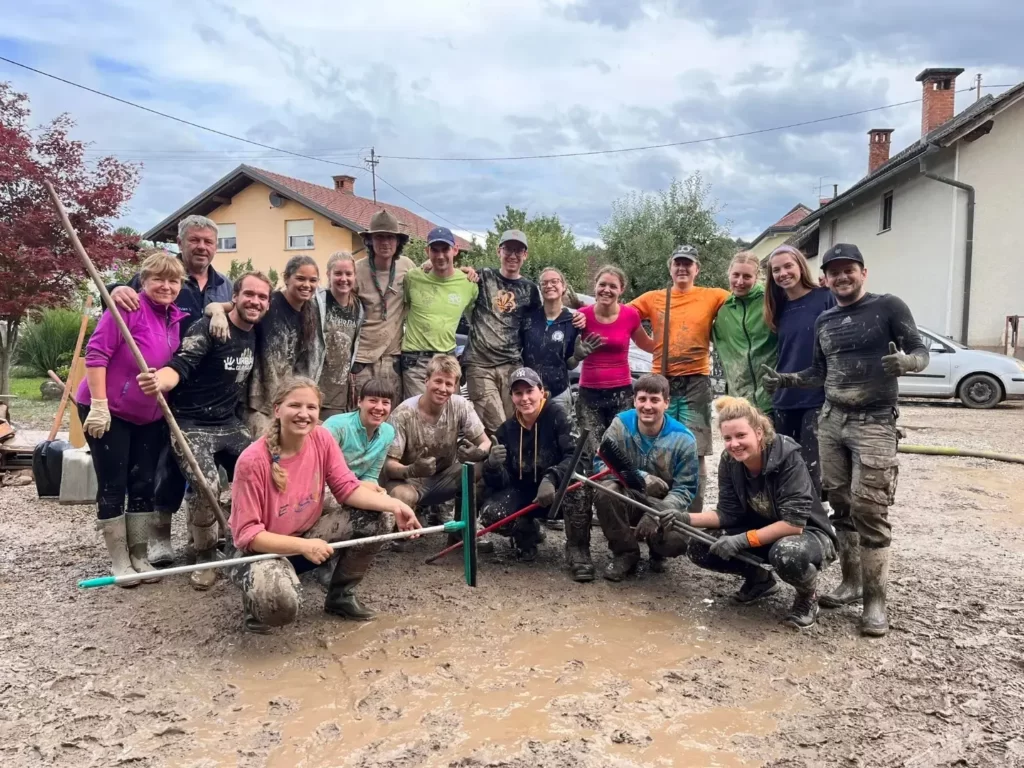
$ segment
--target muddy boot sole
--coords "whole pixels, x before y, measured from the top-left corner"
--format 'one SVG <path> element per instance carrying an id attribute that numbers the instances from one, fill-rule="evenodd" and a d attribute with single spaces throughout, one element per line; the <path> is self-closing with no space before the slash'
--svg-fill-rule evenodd
<path id="1" fill-rule="evenodd" d="M 614 582 L 620 582 L 636 572 L 639 561 L 639 557 L 630 561 L 617 558 L 607 565 L 603 572 L 602 576 L 606 580 Z"/>
<path id="2" fill-rule="evenodd" d="M 593 582 L 596 578 L 596 573 L 593 566 L 581 565 L 576 565 L 571 570 L 571 574 L 573 581 L 580 583 L 586 583 Z"/>
<path id="3" fill-rule="evenodd" d="M 819 605 L 823 608 L 833 609 L 862 602 L 863 597 L 862 592 L 849 595 L 835 594 L 835 593 L 823 595 L 819 600 Z"/>

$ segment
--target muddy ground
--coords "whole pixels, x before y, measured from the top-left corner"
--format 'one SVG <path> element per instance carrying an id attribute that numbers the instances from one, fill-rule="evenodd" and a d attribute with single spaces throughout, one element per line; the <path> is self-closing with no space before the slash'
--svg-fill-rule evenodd
<path id="1" fill-rule="evenodd" d="M 441 545 L 437 539 L 418 541 L 408 553 L 382 553 L 364 585 L 363 597 L 385 615 L 373 624 L 344 623 L 321 614 L 321 588 L 304 582 L 305 602 L 297 625 L 264 637 L 242 634 L 239 594 L 223 579 L 210 593 L 195 594 L 181 577 L 131 590 L 76 591 L 76 579 L 104 573 L 107 563 L 89 509 L 38 502 L 32 487 L 0 489 L 0 766 L 394 766 L 723 766 L 1024 766 L 1024 596 L 1024 466 L 982 460 L 903 456 L 895 525 L 889 637 L 879 641 L 857 636 L 857 610 L 824 611 L 817 627 L 802 633 L 778 625 L 792 594 L 787 590 L 759 605 L 739 608 L 728 600 L 738 583 L 677 560 L 663 576 L 646 572 L 626 583 L 573 584 L 562 570 L 560 534 L 552 534 L 533 565 L 515 563 L 500 542 L 498 554 L 483 557 L 479 589 L 464 587 L 458 562 L 426 567 L 422 559 Z M 944 404 L 905 407 L 902 420 L 910 441 L 1024 453 L 1024 408 L 1011 404 L 983 414 Z M 599 567 L 607 560 L 602 538 L 595 534 L 594 553 Z"/>

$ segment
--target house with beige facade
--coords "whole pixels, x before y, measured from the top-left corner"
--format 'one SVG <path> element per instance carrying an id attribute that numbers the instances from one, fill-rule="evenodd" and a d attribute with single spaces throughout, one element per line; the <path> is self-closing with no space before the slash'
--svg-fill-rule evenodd
<path id="1" fill-rule="evenodd" d="M 779 246 L 783 244 L 791 237 L 802 228 L 804 220 L 813 210 L 802 203 L 798 203 L 781 218 L 758 235 L 747 249 L 756 255 L 762 262 Z"/>
<path id="2" fill-rule="evenodd" d="M 789 240 L 813 260 L 832 245 L 841 242 L 857 244 L 865 256 L 870 292 L 897 294 L 908 303 L 918 323 L 940 334 L 976 347 L 1002 350 L 1008 326 L 1013 327 L 1015 315 L 1024 315 L 1024 294 L 1018 281 L 1024 235 L 1020 217 L 1024 208 L 1024 82 L 996 96 L 984 96 L 955 115 L 956 79 L 964 70 L 931 68 L 916 77 L 923 87 L 921 136 L 890 158 L 893 129 L 881 128 L 869 131 L 868 175 L 802 220 L 802 230 Z"/>
<path id="3" fill-rule="evenodd" d="M 218 224 L 218 250 L 215 264 L 219 271 L 227 272 L 232 260 L 251 261 L 254 268 L 266 272 L 273 269 L 280 273 L 289 258 L 299 253 L 313 256 L 324 273 L 329 255 L 339 250 L 351 251 L 358 259 L 365 251 L 359 232 L 366 229 L 372 216 L 381 209 L 389 210 L 411 237 L 425 239 L 436 224 L 399 206 L 375 201 L 355 195 L 355 177 L 347 175 L 332 176 L 332 186 L 327 187 L 242 164 L 220 179 L 145 233 L 142 238 L 155 242 L 175 242 L 178 222 L 186 216 L 196 214 L 207 216 Z M 466 240 L 455 237 L 460 250 L 468 250 L 472 245 Z M 411 256 L 419 261 L 423 254 Z"/>

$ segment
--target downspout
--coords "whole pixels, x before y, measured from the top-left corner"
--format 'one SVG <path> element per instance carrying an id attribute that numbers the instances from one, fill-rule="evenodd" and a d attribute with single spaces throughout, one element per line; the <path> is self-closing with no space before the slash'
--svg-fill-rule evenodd
<path id="1" fill-rule="evenodd" d="M 921 173 L 925 177 L 954 187 L 965 191 L 967 195 L 965 246 L 965 266 L 963 290 L 963 303 L 960 341 L 963 345 L 968 345 L 968 336 L 970 311 L 972 267 L 976 192 L 974 187 L 963 182 L 926 171 L 926 159 L 929 154 L 939 151 L 939 146 L 931 144 L 919 161 Z"/>

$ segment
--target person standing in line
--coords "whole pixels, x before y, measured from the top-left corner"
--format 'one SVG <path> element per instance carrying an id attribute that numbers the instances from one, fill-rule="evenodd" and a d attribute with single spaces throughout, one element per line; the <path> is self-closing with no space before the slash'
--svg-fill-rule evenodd
<path id="1" fill-rule="evenodd" d="M 329 288 L 317 290 L 316 302 L 322 328 L 325 348 L 323 366 L 318 380 L 323 398 L 321 417 L 325 421 L 333 416 L 350 410 L 350 372 L 353 360 L 357 352 L 359 333 L 365 318 L 365 311 L 362 303 L 355 293 L 355 260 L 349 251 L 337 251 L 329 257 L 326 269 Z"/>
<path id="2" fill-rule="evenodd" d="M 158 516 L 154 511 L 155 472 L 161 449 L 170 438 L 157 401 L 143 392 L 137 381 L 138 367 L 110 312 L 103 313 L 85 349 L 86 375 L 75 398 L 97 477 L 97 528 L 101 531 L 112 563 L 113 576 L 156 571 L 147 558 L 150 539 L 162 539 Z M 137 310 L 124 314 L 124 322 L 149 366 L 164 366 L 178 348 L 181 340 L 179 327 L 188 315 L 175 305 L 185 273 L 181 260 L 163 250 L 151 249 L 143 252 Z"/>
<path id="3" fill-rule="evenodd" d="M 793 246 L 783 245 L 775 249 L 768 258 L 767 288 L 764 305 L 765 323 L 778 335 L 778 362 L 775 368 L 781 373 L 795 373 L 810 367 L 813 361 L 815 322 L 821 313 L 835 306 L 835 299 L 827 287 L 818 287 L 812 277 L 806 257 Z M 818 416 L 825 399 L 824 388 L 811 389 L 781 389 L 774 394 L 772 414 L 776 433 L 793 438 L 799 445 L 813 484 L 821 496 L 821 472 L 818 443 Z"/>
<path id="4" fill-rule="evenodd" d="M 251 435 L 239 415 L 247 391 L 255 354 L 255 326 L 267 312 L 272 288 L 269 279 L 260 272 L 248 272 L 236 281 L 234 306 L 228 316 L 232 331 L 226 341 L 218 341 L 210 332 L 210 318 L 203 318 L 192 324 L 177 353 L 162 367 L 137 376 L 138 385 L 146 395 L 174 392 L 171 408 L 190 447 L 205 481 L 219 496 L 221 467 L 231 479 L 238 458 L 251 442 Z M 197 491 L 201 481 L 194 475 L 180 451 L 180 446 L 174 441 L 175 452 L 182 472 L 189 481 L 188 508 L 189 533 L 196 551 L 196 561 L 202 563 L 215 561 L 218 532 L 215 511 L 202 493 Z M 190 582 L 194 589 L 207 590 L 216 582 L 216 570 L 191 572 Z"/>
<path id="5" fill-rule="evenodd" d="M 368 255 L 355 263 L 356 292 L 365 309 L 365 320 L 359 334 L 358 346 L 351 369 L 351 395 L 353 400 L 370 379 L 391 379 L 398 403 L 402 401 L 401 354 L 405 315 L 404 282 L 408 272 L 416 266 L 412 260 L 402 254 L 410 236 L 403 232 L 396 217 L 386 209 L 382 209 L 371 218 L 369 228 L 360 234 Z"/>
<path id="6" fill-rule="evenodd" d="M 797 373 L 780 373 L 767 366 L 762 368 L 764 384 L 769 391 L 788 387 L 815 388 L 824 385 L 826 400 L 819 417 L 819 444 L 823 483 L 834 513 L 833 523 L 838 530 L 857 534 L 857 549 L 852 535 L 840 539 L 843 580 L 837 589 L 820 600 L 823 607 L 834 607 L 864 600 L 860 626 L 862 635 L 877 637 L 887 635 L 886 594 L 891 533 L 888 511 L 894 500 L 898 476 L 897 421 L 898 377 L 927 367 L 930 355 L 908 307 L 900 298 L 890 294 L 877 295 L 865 292 L 867 273 L 859 247 L 851 244 L 836 244 L 822 256 L 822 268 L 838 305 L 817 317 L 812 366 Z"/>
<path id="7" fill-rule="evenodd" d="M 722 289 L 696 286 L 695 281 L 700 271 L 698 249 L 691 245 L 680 245 L 670 256 L 668 262 L 672 284 L 665 290 L 650 291 L 633 300 L 630 304 L 640 312 L 641 318 L 650 322 L 654 344 L 652 371 L 667 377 L 670 385 L 670 402 L 669 415 L 686 425 L 695 437 L 699 456 L 700 484 L 691 512 L 702 512 L 706 477 L 705 457 L 712 452 L 711 420 L 710 345 L 712 324 L 719 310 L 729 297 L 729 292 Z"/>
<path id="8" fill-rule="evenodd" d="M 406 324 L 401 346 L 401 359 L 403 394 L 406 399 L 425 392 L 426 371 L 430 361 L 437 355 L 454 355 L 456 347 L 456 332 L 461 316 L 476 300 L 479 291 L 477 286 L 464 271 L 456 268 L 455 261 L 459 253 L 454 236 L 448 228 L 437 227 L 428 234 L 426 251 L 430 269 L 413 268 L 407 273 L 404 284 L 404 299 L 406 307 Z"/>
<path id="9" fill-rule="evenodd" d="M 741 251 L 731 259 L 728 274 L 731 295 L 717 312 L 712 331 L 712 342 L 723 367 L 729 394 L 744 398 L 758 406 L 763 413 L 770 414 L 772 409 L 772 397 L 764 391 L 759 374 L 761 364 L 774 365 L 777 358 L 777 339 L 773 330 L 767 326 L 764 314 L 765 289 L 758 281 L 760 264 L 757 256 L 749 251 Z"/>

